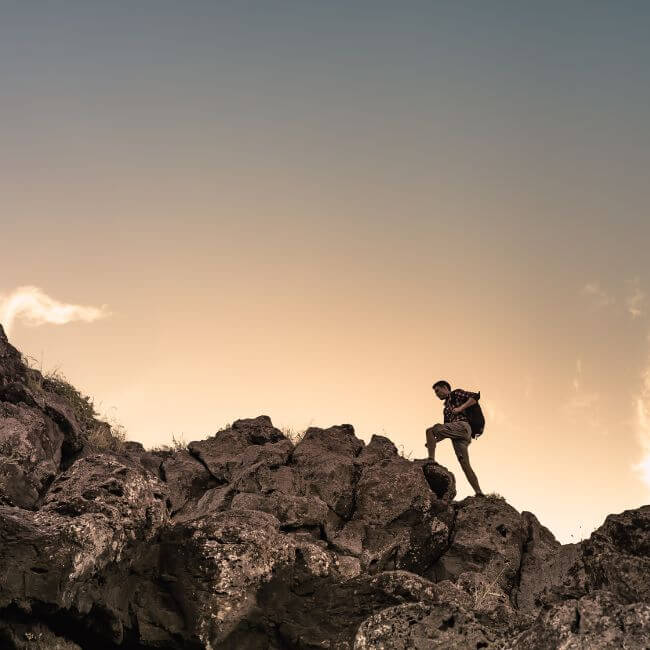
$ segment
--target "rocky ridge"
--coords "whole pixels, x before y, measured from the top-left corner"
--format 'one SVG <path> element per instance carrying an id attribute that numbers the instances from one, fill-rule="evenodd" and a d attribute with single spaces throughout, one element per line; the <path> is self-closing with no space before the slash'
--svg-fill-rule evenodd
<path id="1" fill-rule="evenodd" d="M 443 467 L 401 457 L 388 437 L 374 435 L 368 444 L 357 438 L 351 424 L 310 429 L 296 445 L 264 416 L 239 420 L 209 438 L 190 443 L 185 451 L 149 452 L 133 441 L 114 451 L 93 445 L 90 432 L 109 425 L 81 415 L 75 405 L 24 363 L 0 327 L 0 576 L 0 646 L 10 648 L 168 648 L 333 650 L 467 648 L 650 648 L 650 505 L 611 516 L 583 543 L 560 545 L 529 511 L 520 513 L 499 497 L 455 499 L 455 477 Z"/>

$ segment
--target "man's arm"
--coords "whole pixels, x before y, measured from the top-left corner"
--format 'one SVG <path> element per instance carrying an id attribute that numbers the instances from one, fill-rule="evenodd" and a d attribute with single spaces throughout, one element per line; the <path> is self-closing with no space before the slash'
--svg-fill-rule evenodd
<path id="1" fill-rule="evenodd" d="M 477 404 L 480 397 L 480 393 L 474 393 L 462 390 L 463 389 L 458 389 L 455 391 L 460 399 L 465 398 L 465 402 L 459 406 L 453 409 L 454 413 L 460 413 L 473 404 Z"/>

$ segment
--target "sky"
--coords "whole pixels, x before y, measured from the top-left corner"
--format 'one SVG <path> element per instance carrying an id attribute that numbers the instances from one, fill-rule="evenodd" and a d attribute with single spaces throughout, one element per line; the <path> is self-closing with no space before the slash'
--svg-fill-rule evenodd
<path id="1" fill-rule="evenodd" d="M 269 0 L 256 2 L 60 0 L 48 3 L 5 2 L 0 9 L 0 188 L 1 318 L 11 342 L 44 371 L 59 371 L 93 400 L 99 412 L 146 446 L 206 438 L 236 419 L 268 414 L 276 426 L 296 430 L 350 423 L 362 440 L 385 434 L 410 458 L 426 458 L 425 429 L 442 419 L 442 403 L 430 388 L 437 379 L 480 394 L 487 422 L 484 435 L 469 446 L 470 458 L 484 491 L 502 494 L 518 511 L 531 510 L 563 543 L 584 539 L 611 514 L 650 502 L 650 319 L 648 314 L 650 161 L 650 9 L 646 2 L 426 2 Z M 436 458 L 456 474 L 460 499 L 472 493 L 447 440 L 439 445 Z"/>

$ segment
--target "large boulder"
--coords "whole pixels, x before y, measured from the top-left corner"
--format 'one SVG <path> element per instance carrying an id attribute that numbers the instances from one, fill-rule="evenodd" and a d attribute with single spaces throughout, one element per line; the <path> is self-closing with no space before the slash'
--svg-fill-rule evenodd
<path id="1" fill-rule="evenodd" d="M 318 497 L 306 497 L 275 491 L 268 494 L 242 492 L 235 495 L 230 504 L 232 510 L 241 509 L 259 510 L 271 514 L 277 518 L 283 530 L 306 528 L 313 529 L 319 537 L 321 533 L 321 527 L 328 518 L 328 506 Z"/>
<path id="2" fill-rule="evenodd" d="M 532 579 L 529 593 L 539 605 L 547 605 L 570 599 L 579 599 L 584 595 L 597 590 L 606 590 L 614 594 L 624 603 L 646 602 L 650 604 L 650 557 L 650 504 L 634 510 L 628 510 L 616 515 L 609 515 L 604 524 L 593 533 L 588 540 L 575 544 L 563 545 L 548 553 L 543 572 L 539 572 L 539 579 L 536 588 Z"/>
<path id="3" fill-rule="evenodd" d="M 279 521 L 272 515 L 254 510 L 230 510 L 176 523 L 164 536 L 162 563 L 165 574 L 173 577 L 169 587 L 184 613 L 189 638 L 205 647 L 215 647 L 226 640 L 242 621 L 246 620 L 257 608 L 257 593 L 264 582 L 270 580 L 279 567 L 294 562 L 295 546 L 293 540 L 279 532 Z"/>
<path id="4" fill-rule="evenodd" d="M 220 482 L 232 482 L 238 472 L 248 467 L 253 463 L 262 461 L 269 456 L 268 463 L 272 464 L 279 454 L 281 458 L 286 458 L 287 452 L 287 440 L 282 432 L 273 426 L 268 416 L 260 416 L 256 418 L 236 420 L 229 428 L 217 432 L 214 436 L 202 441 L 192 442 L 188 445 L 189 452 L 202 462 L 215 479 Z M 265 450 L 268 444 L 282 442 L 286 443 L 278 449 Z"/>
<path id="5" fill-rule="evenodd" d="M 355 462 L 359 470 L 359 477 L 354 488 L 354 512 L 339 533 L 331 540 L 337 550 L 360 558 L 362 567 L 371 572 L 395 569 L 405 569 L 417 572 L 423 572 L 434 563 L 448 546 L 453 518 L 453 510 L 447 502 L 440 501 L 430 488 L 421 467 L 400 456 L 392 443 L 382 436 L 373 436 L 370 442 L 359 455 Z"/>
<path id="6" fill-rule="evenodd" d="M 353 640 L 352 650 L 408 650 L 415 648 L 426 650 L 449 648 L 497 648 L 510 633 L 512 620 L 497 623 L 485 616 L 476 606 L 474 598 L 460 587 L 448 580 L 434 584 L 420 578 L 419 586 L 413 575 L 410 579 L 405 574 L 396 583 L 403 597 L 398 604 L 380 610 L 364 620 L 357 630 Z M 392 574 L 380 574 L 379 578 L 386 584 L 386 578 Z"/>
<path id="7" fill-rule="evenodd" d="M 133 595 L 138 589 L 137 565 L 144 558 L 149 558 L 151 546 L 168 520 L 165 486 L 140 466 L 126 464 L 114 455 L 97 454 L 79 460 L 53 481 L 40 509 L 35 513 L 18 508 L 0 507 L 0 571 L 4 577 L 0 585 L 0 607 L 30 608 L 32 603 L 66 612 L 65 616 L 78 619 L 81 627 L 93 611 L 102 610 L 107 640 L 121 644 L 126 629 L 131 628 L 134 605 Z"/>
<path id="8" fill-rule="evenodd" d="M 8 383 L 25 379 L 28 373 L 28 369 L 23 361 L 20 353 L 14 346 L 10 344 L 7 337 L 2 324 L 0 324 L 0 386 L 4 386 Z"/>
<path id="9" fill-rule="evenodd" d="M 59 468 L 61 460 L 61 450 L 64 436 L 52 420 L 36 408 L 21 403 L 17 405 L 6 402 L 0 402 L 0 503 L 19 506 L 23 508 L 35 508 L 41 496 L 55 476 Z"/>
<path id="10" fill-rule="evenodd" d="M 554 579 L 548 570 L 553 564 L 560 550 L 561 545 L 549 530 L 540 524 L 536 517 L 532 513 L 524 511 L 521 516 L 527 531 L 519 572 L 519 580 L 512 593 L 513 601 L 521 612 L 536 613 L 543 604 L 540 600 L 540 595 L 553 585 Z"/>
<path id="11" fill-rule="evenodd" d="M 519 569 L 528 531 L 527 524 L 518 511 L 508 504 L 502 498 L 492 497 L 468 497 L 456 505 L 456 515 L 451 543 L 448 549 L 434 567 L 433 574 L 437 580 L 447 579 L 455 581 L 465 572 L 489 573 L 494 580 L 494 586 L 502 589 L 509 594 L 518 583 Z"/>
<path id="12" fill-rule="evenodd" d="M 647 649 L 650 645 L 650 605 L 643 603 L 624 604 L 609 591 L 595 591 L 576 600 L 570 599 L 543 611 L 533 625 L 507 642 L 504 646 L 507 650 L 537 650 L 541 648 L 568 648 L 578 650 L 617 650 L 621 648 L 636 649 Z"/>
<path id="13" fill-rule="evenodd" d="M 80 646 L 73 642 L 56 634 L 45 624 L 30 621 L 28 617 L 24 616 L 13 617 L 5 613 L 0 621 L 0 647 L 18 650 L 83 650 Z"/>
<path id="14" fill-rule="evenodd" d="M 359 476 L 358 466 L 353 462 L 364 446 L 364 442 L 356 437 L 352 425 L 345 424 L 323 429 L 310 426 L 292 454 L 292 465 L 305 481 L 305 496 L 316 495 L 340 518 L 346 520 L 352 516 L 355 500 L 355 486 Z"/>
<path id="15" fill-rule="evenodd" d="M 209 490 L 220 484 L 208 470 L 205 465 L 187 451 L 183 450 L 178 450 L 162 462 L 161 467 L 162 477 L 168 486 L 172 515 L 188 504 L 187 510 L 192 510 L 192 506 Z"/>
<path id="16" fill-rule="evenodd" d="M 422 460 L 417 459 L 413 461 L 415 465 L 420 466 L 431 489 L 438 498 L 442 500 L 452 501 L 456 495 L 456 484 L 454 475 L 443 466 L 435 462 L 432 462 L 426 459 Z"/>

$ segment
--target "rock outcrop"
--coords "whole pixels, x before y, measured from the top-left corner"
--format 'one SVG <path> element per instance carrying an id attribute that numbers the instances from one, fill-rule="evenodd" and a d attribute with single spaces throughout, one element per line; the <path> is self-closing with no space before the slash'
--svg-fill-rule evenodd
<path id="1" fill-rule="evenodd" d="M 650 505 L 609 517 L 588 541 L 561 546 L 530 512 L 519 512 L 499 497 L 473 497 L 457 502 L 454 475 L 440 465 L 403 458 L 388 438 L 376 435 L 366 444 L 349 424 L 309 429 L 295 445 L 264 415 L 239 421 L 181 450 L 147 451 L 137 442 L 99 448 L 90 433 L 108 427 L 71 396 L 27 366 L 0 328 L 0 648 L 186 648 L 284 650 L 339 650 L 465 648 L 650 648 Z"/>

